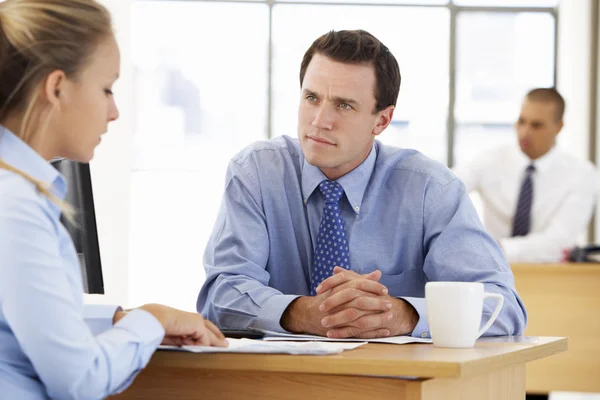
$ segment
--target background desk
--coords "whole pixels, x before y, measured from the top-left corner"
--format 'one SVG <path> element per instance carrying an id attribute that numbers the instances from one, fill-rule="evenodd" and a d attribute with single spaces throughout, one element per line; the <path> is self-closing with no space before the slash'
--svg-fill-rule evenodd
<path id="1" fill-rule="evenodd" d="M 338 355 L 320 356 L 265 355 L 255 354 L 197 354 L 159 351 L 155 354 L 147 368 L 138 376 L 131 387 L 122 394 L 110 399 L 176 399 L 180 400 L 203 399 L 265 399 L 287 400 L 296 399 L 311 400 L 328 399 L 358 400 L 373 399 L 416 400 L 525 399 L 525 363 L 564 351 L 567 347 L 567 338 L 518 338 L 497 338 L 479 342 L 471 349 L 440 349 L 428 344 L 393 345 L 385 344 L 370 344 Z"/>
<path id="2" fill-rule="evenodd" d="M 525 335 L 565 336 L 569 338 L 569 351 L 551 358 L 537 361 L 527 364 L 527 392 L 532 393 L 548 393 L 553 390 L 567 391 L 600 392 L 600 264 L 512 264 L 516 288 L 526 307 L 529 319 Z"/>

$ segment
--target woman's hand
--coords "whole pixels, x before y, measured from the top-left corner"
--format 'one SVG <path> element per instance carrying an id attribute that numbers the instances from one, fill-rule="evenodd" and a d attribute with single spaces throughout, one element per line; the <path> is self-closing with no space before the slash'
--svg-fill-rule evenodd
<path id="1" fill-rule="evenodd" d="M 162 344 L 169 345 L 199 345 L 208 346 L 227 347 L 228 343 L 224 336 L 216 326 L 211 322 L 203 318 L 200 314 L 187 312 L 183 311 L 159 304 L 148 304 L 138 308 L 148 311 L 157 318 L 165 330 L 165 335 Z"/>

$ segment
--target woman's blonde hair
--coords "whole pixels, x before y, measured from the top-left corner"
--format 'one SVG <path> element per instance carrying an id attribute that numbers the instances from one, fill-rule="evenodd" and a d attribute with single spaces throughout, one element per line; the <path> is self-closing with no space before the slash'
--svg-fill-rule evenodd
<path id="1" fill-rule="evenodd" d="M 41 82 L 53 71 L 62 70 L 69 79 L 77 79 L 79 73 L 99 44 L 113 33 L 110 15 L 106 8 L 94 0 L 6 0 L 0 3 L 0 124 L 6 121 L 7 116 L 17 114 L 22 116 L 20 132 L 13 132 L 26 143 L 30 143 L 34 134 L 44 127 L 48 120 L 42 121 L 35 109 L 40 91 L 36 90 Z M 18 174 L 35 184 L 37 189 L 60 207 L 68 219 L 73 217 L 72 207 L 52 194 L 46 184 L 19 170 L 0 159 L 0 167 Z"/>

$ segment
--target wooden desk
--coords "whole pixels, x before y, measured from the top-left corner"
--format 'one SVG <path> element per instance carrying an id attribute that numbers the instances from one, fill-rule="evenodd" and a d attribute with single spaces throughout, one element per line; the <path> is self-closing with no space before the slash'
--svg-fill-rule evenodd
<path id="1" fill-rule="evenodd" d="M 265 355 L 253 354 L 196 354 L 160 351 L 155 354 L 149 365 L 137 378 L 130 388 L 113 399 L 176 399 L 180 400 L 203 399 L 265 399 L 290 400 L 294 399 L 313 400 L 325 399 L 362 400 L 369 399 L 420 400 L 519 399 L 525 399 L 525 363 L 565 351 L 567 347 L 567 338 L 541 338 L 516 337 L 484 339 L 471 349 L 441 349 L 428 344 L 395 345 L 383 344 L 370 344 L 338 355 L 320 356 Z"/>
<path id="2" fill-rule="evenodd" d="M 561 336 L 569 338 L 569 351 L 551 358 L 530 363 L 527 367 L 527 392 L 532 393 L 548 393 L 553 390 L 591 392 L 600 392 L 600 264 L 511 264 L 515 279 L 516 288 L 526 307 L 529 319 L 525 335 L 533 335 Z"/>

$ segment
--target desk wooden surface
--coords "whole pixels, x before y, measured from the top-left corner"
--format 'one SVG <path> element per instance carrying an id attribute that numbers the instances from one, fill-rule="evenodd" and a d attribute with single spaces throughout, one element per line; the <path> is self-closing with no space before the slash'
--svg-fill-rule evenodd
<path id="1" fill-rule="evenodd" d="M 218 371 L 227 370 L 326 374 L 339 375 L 373 375 L 393 377 L 413 376 L 422 377 L 462 377 L 469 376 L 500 367 L 524 363 L 559 353 L 567 350 L 567 339 L 556 337 L 499 337 L 497 338 L 485 338 L 477 342 L 475 347 L 470 349 L 457 349 L 437 348 L 430 344 L 418 344 L 400 345 L 371 343 L 350 351 L 346 351 L 337 355 L 319 356 L 299 356 L 264 354 L 247 354 L 217 353 L 200 355 L 182 352 L 160 351 L 156 353 L 152 362 L 167 368 L 182 368 Z"/>
<path id="2" fill-rule="evenodd" d="M 571 264 L 562 264 L 512 264 L 516 288 L 528 312 L 528 324 L 525 334 L 530 335 L 564 336 L 569 338 L 569 351 L 556 356 L 527 364 L 527 390 L 531 393 L 547 393 L 554 391 L 600 392 L 600 264 L 575 263 Z"/>
<path id="3" fill-rule="evenodd" d="M 538 274 L 543 272 L 545 274 L 551 274 L 555 277 L 567 277 L 575 275 L 573 274 L 584 275 L 589 275 L 593 277 L 600 276 L 600 263 L 557 263 L 553 264 L 533 263 L 517 263 L 511 264 L 511 268 L 515 274 L 515 272 L 524 273 L 533 273 Z"/>
<path id="4" fill-rule="evenodd" d="M 320 356 L 307 356 L 252 354 L 197 354 L 181 352 L 159 351 L 154 355 L 149 365 L 138 377 L 130 388 L 117 398 L 121 400 L 142 399 L 195 399 L 200 398 L 223 399 L 308 399 L 312 400 L 325 399 L 364 400 L 365 398 L 418 400 L 439 399 L 451 400 L 490 399 L 523 399 L 525 392 L 525 363 L 559 353 L 567 350 L 567 339 L 555 337 L 484 338 L 471 349 L 451 349 L 437 348 L 430 344 L 409 344 L 405 345 L 371 344 L 336 355 Z"/>

